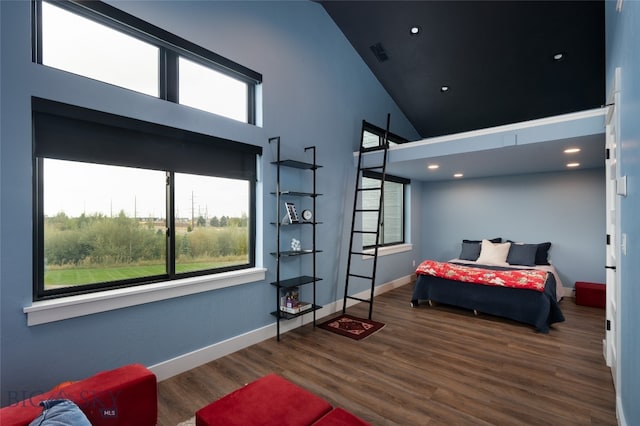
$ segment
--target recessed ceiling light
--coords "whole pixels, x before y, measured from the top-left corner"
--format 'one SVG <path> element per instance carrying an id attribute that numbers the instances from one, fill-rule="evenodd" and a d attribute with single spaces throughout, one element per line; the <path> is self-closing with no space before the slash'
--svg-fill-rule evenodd
<path id="1" fill-rule="evenodd" d="M 439 165 L 437 164 L 430 164 L 429 166 L 428 164 L 428 169 L 434 170 L 439 168 Z"/>
<path id="2" fill-rule="evenodd" d="M 441 86 L 440 91 L 444 93 L 449 91 L 450 89 L 450 87 L 446 85 L 442 85 L 444 86 Z"/>
<path id="3" fill-rule="evenodd" d="M 582 150 L 579 148 L 568 148 L 564 150 L 565 151 L 563 152 L 568 154 L 580 152 Z"/>
<path id="4" fill-rule="evenodd" d="M 452 176 L 455 178 L 462 178 L 464 176 L 463 173 L 456 173 Z"/>
<path id="5" fill-rule="evenodd" d="M 418 35 L 421 31 L 421 27 L 419 26 L 414 26 L 410 27 L 410 31 L 409 29 L 411 35 Z"/>
<path id="6" fill-rule="evenodd" d="M 566 54 L 563 52 L 558 52 L 553 55 L 553 60 L 556 61 L 560 61 L 564 59 Z"/>
<path id="7" fill-rule="evenodd" d="M 566 166 L 570 168 L 580 167 L 580 163 L 574 162 L 576 163 L 568 163 Z"/>

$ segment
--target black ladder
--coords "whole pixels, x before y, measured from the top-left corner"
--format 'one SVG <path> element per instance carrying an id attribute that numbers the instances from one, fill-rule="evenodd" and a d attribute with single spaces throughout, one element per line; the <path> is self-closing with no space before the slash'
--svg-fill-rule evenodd
<path id="1" fill-rule="evenodd" d="M 369 304 L 369 312 L 368 319 L 372 318 L 373 305 L 380 233 L 383 225 L 383 214 L 384 186 L 389 143 L 388 138 L 390 117 L 388 114 L 386 128 L 384 134 L 377 145 L 365 146 L 364 136 L 361 140 L 358 156 L 358 164 L 355 189 L 347 267 L 342 313 L 346 312 L 347 299 L 355 300 Z M 351 280 L 361 280 L 370 281 L 370 299 L 364 299 L 349 295 L 349 285 Z M 353 256 L 372 257 L 370 273 L 353 273 L 352 268 L 352 260 Z M 373 251 L 360 249 L 354 251 L 354 240 L 356 235 L 361 235 L 363 240 L 368 236 L 375 236 L 375 242 L 373 246 Z M 363 166 L 363 154 L 376 151 L 383 151 L 381 164 Z M 377 206 L 362 205 L 365 194 L 378 196 Z M 364 177 L 379 179 L 380 185 L 375 187 L 363 186 Z M 365 229 L 363 215 L 368 215 L 370 227 L 372 222 L 376 225 L 375 229 Z M 364 135 L 365 123 L 363 119 L 363 128 L 360 135 Z M 374 221 L 371 216 L 376 217 Z"/>

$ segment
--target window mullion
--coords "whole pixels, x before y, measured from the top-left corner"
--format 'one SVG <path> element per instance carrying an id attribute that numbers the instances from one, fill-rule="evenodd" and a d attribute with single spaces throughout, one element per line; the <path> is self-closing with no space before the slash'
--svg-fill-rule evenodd
<path id="1" fill-rule="evenodd" d="M 256 93 L 255 95 L 256 89 L 256 84 L 248 84 L 247 87 L 248 88 L 247 93 L 248 98 L 247 101 L 247 121 L 249 124 L 256 125 Z"/>
<path id="2" fill-rule="evenodd" d="M 165 100 L 178 103 L 178 89 L 179 91 L 178 82 L 178 59 L 179 55 L 174 51 L 161 47 L 160 52 L 160 97 Z"/>
<path id="3" fill-rule="evenodd" d="M 45 256 L 44 241 L 44 206 L 43 197 L 44 190 L 43 159 L 35 157 L 34 162 L 34 201 L 34 214 L 33 231 L 35 236 L 34 241 L 36 246 L 34 252 L 34 256 L 33 260 L 34 264 L 33 290 L 34 298 L 38 298 L 42 296 L 44 292 L 44 260 Z"/>
<path id="4" fill-rule="evenodd" d="M 41 1 L 34 1 L 32 4 L 32 25 L 33 29 L 32 42 L 32 61 L 41 65 L 42 61 L 42 5 Z"/>
<path id="5" fill-rule="evenodd" d="M 166 260 L 167 270 L 169 277 L 174 278 L 176 273 L 175 268 L 176 252 L 175 203 L 175 172 L 167 172 L 166 190 L 167 192 L 166 198 L 167 206 L 166 219 L 167 217 L 167 229 Z"/>

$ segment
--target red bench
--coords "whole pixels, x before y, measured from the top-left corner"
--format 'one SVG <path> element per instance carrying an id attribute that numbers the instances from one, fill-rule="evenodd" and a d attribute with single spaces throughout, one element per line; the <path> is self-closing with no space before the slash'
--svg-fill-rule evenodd
<path id="1" fill-rule="evenodd" d="M 252 382 L 204 407 L 196 412 L 196 426 L 211 426 L 218 425 L 231 426 L 268 425 L 281 426 L 303 426 L 312 425 L 331 426 L 335 425 L 350 426 L 365 426 L 370 424 L 341 408 L 334 408 L 325 400 L 273 373 Z"/>
<path id="2" fill-rule="evenodd" d="M 579 305 L 590 306 L 594 307 L 605 308 L 606 304 L 606 285 L 601 283 L 579 282 L 575 282 L 575 303 Z"/>
<path id="3" fill-rule="evenodd" d="M 112 370 L 101 372 L 91 377 L 57 387 L 43 394 L 35 395 L 23 400 L 13 402 L 0 410 L 0 422 L 2 426 L 26 426 L 42 413 L 42 407 L 38 405 L 40 401 L 50 399 L 67 399 L 73 401 L 81 409 L 93 426 L 155 426 L 157 422 L 157 385 L 156 376 L 144 366 L 137 364 L 131 364 Z"/>

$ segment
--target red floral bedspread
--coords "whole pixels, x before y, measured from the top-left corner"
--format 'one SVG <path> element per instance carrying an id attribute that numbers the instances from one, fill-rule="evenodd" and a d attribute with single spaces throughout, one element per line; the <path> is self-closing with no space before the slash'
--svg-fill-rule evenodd
<path id="1" fill-rule="evenodd" d="M 547 277 L 547 272 L 539 270 L 532 270 L 525 269 L 519 270 L 495 270 L 485 269 L 429 260 L 425 260 L 420 264 L 416 270 L 416 274 L 428 275 L 465 282 L 487 285 L 529 289 L 543 292 L 544 290 Z"/>

